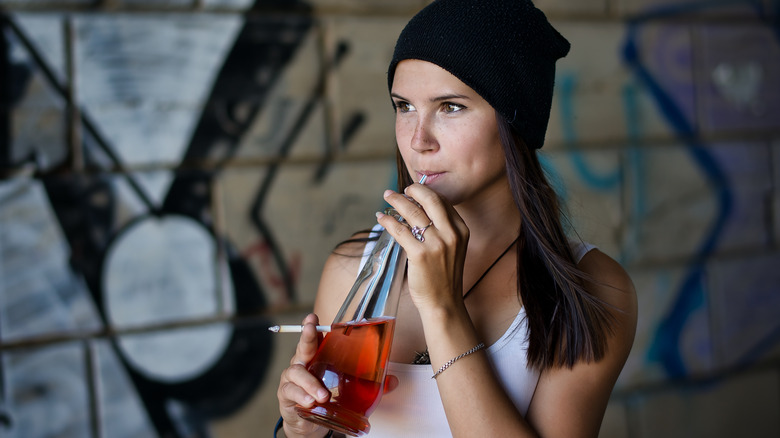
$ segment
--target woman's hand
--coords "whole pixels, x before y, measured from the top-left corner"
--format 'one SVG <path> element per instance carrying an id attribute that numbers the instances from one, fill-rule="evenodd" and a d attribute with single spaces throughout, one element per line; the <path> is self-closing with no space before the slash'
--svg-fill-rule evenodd
<path id="1" fill-rule="evenodd" d="M 330 398 L 330 393 L 324 386 L 321 381 L 307 370 L 306 366 L 316 353 L 322 336 L 315 330 L 319 320 L 316 314 L 309 314 L 303 321 L 304 328 L 295 353 L 288 368 L 282 372 L 277 394 L 286 437 L 305 436 L 321 436 L 327 433 L 326 429 L 304 419 L 298 416 L 294 406 L 298 405 L 308 408 L 312 407 L 315 402 L 320 403 L 327 402 Z M 399 382 L 397 376 L 387 375 L 385 379 L 384 393 L 390 392 L 397 387 Z"/>
<path id="2" fill-rule="evenodd" d="M 323 403 L 329 400 L 330 394 L 321 381 L 307 370 L 306 365 L 314 357 L 322 336 L 315 330 L 319 320 L 316 314 L 309 314 L 303 321 L 304 327 L 294 355 L 290 362 L 290 366 L 282 372 L 277 394 L 281 414 L 283 418 L 286 437 L 305 436 L 321 436 L 325 434 L 326 429 L 301 418 L 295 410 L 295 406 L 299 405 L 307 408 L 312 407 L 316 402 Z"/>
<path id="3" fill-rule="evenodd" d="M 391 216 L 378 214 L 378 221 L 396 240 L 405 249 L 409 261 L 407 274 L 410 294 L 415 304 L 421 312 L 439 306 L 445 306 L 462 301 L 463 283 L 463 268 L 469 236 L 469 231 L 465 223 L 455 210 L 444 198 L 428 187 L 415 183 L 410 186 L 404 191 L 404 195 L 390 191 L 385 191 L 384 198 L 407 222 L 408 226 L 399 222 Z M 411 227 L 425 228 L 420 240 L 411 232 Z"/>

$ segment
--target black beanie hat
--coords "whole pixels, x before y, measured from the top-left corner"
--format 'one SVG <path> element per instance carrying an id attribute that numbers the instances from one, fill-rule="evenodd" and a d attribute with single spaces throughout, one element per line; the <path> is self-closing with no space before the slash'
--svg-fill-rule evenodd
<path id="1" fill-rule="evenodd" d="M 448 71 L 474 90 L 505 118 L 530 148 L 542 148 L 551 108 L 556 61 L 568 53 L 570 46 L 569 42 L 551 26 L 543 12 L 536 8 L 530 0 L 436 0 L 423 9 L 410 20 L 398 38 L 388 73 L 388 86 L 391 91 L 395 70 L 399 62 L 406 59 L 415 59 L 431 62 Z"/>

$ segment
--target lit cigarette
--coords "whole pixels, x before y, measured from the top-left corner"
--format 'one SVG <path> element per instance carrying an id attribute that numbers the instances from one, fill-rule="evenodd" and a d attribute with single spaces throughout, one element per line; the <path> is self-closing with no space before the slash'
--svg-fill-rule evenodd
<path id="1" fill-rule="evenodd" d="M 304 325 L 276 325 L 268 328 L 269 331 L 277 333 L 298 333 L 302 332 Z M 327 325 L 319 325 L 315 327 L 317 332 L 331 332 L 331 326 Z"/>

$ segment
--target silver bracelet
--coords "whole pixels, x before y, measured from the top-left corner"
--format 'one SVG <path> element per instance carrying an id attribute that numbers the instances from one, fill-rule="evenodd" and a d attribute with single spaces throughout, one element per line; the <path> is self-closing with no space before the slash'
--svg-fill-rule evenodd
<path id="1" fill-rule="evenodd" d="M 484 343 L 481 342 L 477 345 L 471 349 L 451 359 L 440 367 L 434 374 L 431 378 L 435 379 L 443 372 L 458 360 L 475 352 L 485 347 Z"/>

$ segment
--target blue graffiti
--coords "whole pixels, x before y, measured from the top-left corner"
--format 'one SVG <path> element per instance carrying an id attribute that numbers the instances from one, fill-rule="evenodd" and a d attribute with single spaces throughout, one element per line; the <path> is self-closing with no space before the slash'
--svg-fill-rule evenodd
<path id="1" fill-rule="evenodd" d="M 562 126 L 565 144 L 567 148 L 567 154 L 571 160 L 573 166 L 580 177 L 591 187 L 598 190 L 608 190 L 620 184 L 623 178 L 621 168 L 618 166 L 613 172 L 605 174 L 598 174 L 589 167 L 582 153 L 575 146 L 577 137 L 574 125 L 574 101 L 573 96 L 576 85 L 576 77 L 570 73 L 562 76 L 558 81 L 560 100 L 560 105 L 562 116 Z"/>
<path id="2" fill-rule="evenodd" d="M 643 24 L 655 19 L 689 13 L 716 6 L 742 4 L 752 5 L 761 17 L 765 16 L 761 2 L 741 0 L 696 2 L 655 9 L 629 20 L 627 34 L 623 48 L 623 60 L 633 72 L 637 80 L 651 94 L 660 113 L 685 145 L 687 151 L 714 189 L 717 202 L 717 210 L 713 222 L 695 253 L 668 313 L 661 320 L 655 331 L 647 357 L 649 361 L 659 363 L 670 377 L 684 377 L 689 373 L 681 351 L 681 337 L 686 323 L 692 314 L 703 307 L 706 299 L 705 280 L 705 263 L 714 250 L 722 234 L 734 203 L 734 196 L 726 176 L 716 160 L 706 148 L 693 123 L 689 121 L 680 107 L 650 72 L 643 63 L 637 36 Z M 641 203 L 633 207 L 641 209 Z"/>

